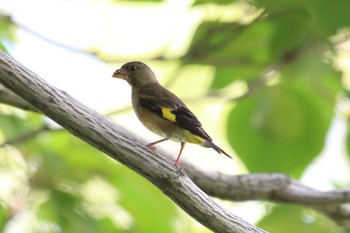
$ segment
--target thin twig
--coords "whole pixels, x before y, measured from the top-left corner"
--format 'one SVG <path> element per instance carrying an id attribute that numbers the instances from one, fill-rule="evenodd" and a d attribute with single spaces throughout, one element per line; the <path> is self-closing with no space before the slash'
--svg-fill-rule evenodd
<path id="1" fill-rule="evenodd" d="M 34 112 L 38 112 L 38 110 L 36 109 L 31 105 L 27 102 L 11 91 L 0 84 L 0 103 L 8 105 L 25 110 L 33 111 Z"/>
<path id="2" fill-rule="evenodd" d="M 16 137 L 10 139 L 0 144 L 0 148 L 4 147 L 8 145 L 16 145 L 27 141 L 32 139 L 45 132 L 52 131 L 52 129 L 46 125 L 45 125 L 40 128 L 26 133 L 20 135 Z"/>

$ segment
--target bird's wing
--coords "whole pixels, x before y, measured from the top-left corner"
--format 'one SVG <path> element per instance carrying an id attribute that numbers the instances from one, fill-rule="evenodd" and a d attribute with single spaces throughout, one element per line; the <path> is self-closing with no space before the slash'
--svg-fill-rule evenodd
<path id="1" fill-rule="evenodd" d="M 166 89 L 162 88 L 161 90 L 156 93 L 147 91 L 146 88 L 139 96 L 139 104 L 150 111 L 180 127 L 181 128 L 189 130 L 192 133 L 205 139 L 210 141 L 212 140 L 208 134 L 203 130 L 201 124 L 197 118 L 178 97 Z"/>

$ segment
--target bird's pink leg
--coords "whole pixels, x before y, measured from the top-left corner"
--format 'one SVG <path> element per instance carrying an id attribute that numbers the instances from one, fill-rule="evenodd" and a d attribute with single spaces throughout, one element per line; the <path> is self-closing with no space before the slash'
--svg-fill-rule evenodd
<path id="1" fill-rule="evenodd" d="M 169 139 L 165 138 L 148 144 L 145 146 L 148 148 L 154 152 L 155 152 L 155 147 L 153 146 L 161 142 L 168 140 Z"/>
<path id="2" fill-rule="evenodd" d="M 180 157 L 185 146 L 186 142 L 181 142 L 181 148 L 178 156 L 175 162 L 175 165 L 178 166 L 179 166 L 180 162 Z"/>

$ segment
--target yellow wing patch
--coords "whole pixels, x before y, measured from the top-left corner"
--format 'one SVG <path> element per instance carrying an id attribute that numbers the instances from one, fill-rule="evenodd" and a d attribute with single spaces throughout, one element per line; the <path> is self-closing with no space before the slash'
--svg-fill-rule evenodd
<path id="1" fill-rule="evenodd" d="M 190 132 L 189 130 L 183 129 L 183 136 L 182 140 L 186 141 L 186 142 L 203 145 L 206 141 L 205 139 L 201 137 Z M 163 108 L 165 107 L 161 108 L 162 112 L 162 117 L 174 123 L 176 123 L 176 115 L 171 112 L 173 110 L 170 108 Z"/>
<path id="2" fill-rule="evenodd" d="M 162 117 L 172 122 L 176 122 L 176 115 L 171 112 L 173 110 L 170 108 L 161 108 L 162 110 Z"/>
<path id="3" fill-rule="evenodd" d="M 206 140 L 199 136 L 192 134 L 190 131 L 186 130 L 184 132 L 185 141 L 190 143 L 199 144 L 201 145 L 204 144 Z"/>

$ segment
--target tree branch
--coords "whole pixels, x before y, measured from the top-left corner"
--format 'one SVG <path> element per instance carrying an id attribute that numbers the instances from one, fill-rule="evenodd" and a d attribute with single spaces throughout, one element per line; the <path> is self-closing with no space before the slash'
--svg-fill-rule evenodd
<path id="1" fill-rule="evenodd" d="M 227 175 L 217 172 L 206 172 L 184 161 L 183 164 L 190 178 L 205 192 L 209 195 L 224 199 L 237 201 L 250 200 L 270 200 L 270 201 L 304 205 L 321 212 L 341 226 L 350 230 L 350 189 L 330 191 L 320 191 L 306 186 L 284 174 L 262 174 L 232 175 Z"/>
<path id="2" fill-rule="evenodd" d="M 9 145 L 13 145 L 17 144 L 22 143 L 31 139 L 35 137 L 40 134 L 41 134 L 45 132 L 51 131 L 50 127 L 47 125 L 45 125 L 40 128 L 20 135 L 16 137 L 10 139 L 0 144 L 0 148 Z"/>
<path id="3" fill-rule="evenodd" d="M 148 150 L 146 148 L 141 140 L 136 138 L 121 127 L 114 124 L 106 118 L 100 115 L 77 101 L 67 94 L 53 87 L 40 78 L 35 74 L 18 63 L 0 51 L 0 83 L 18 95 L 46 115 L 68 130 L 69 132 L 109 155 L 109 156 L 125 165 L 146 178 L 160 189 L 191 216 L 210 229 L 216 232 L 225 233 L 265 232 L 231 213 L 226 210 L 211 199 L 192 182 L 185 173 L 183 169 L 177 167 L 162 156 L 156 156 Z"/>
<path id="4" fill-rule="evenodd" d="M 10 90 L 6 88 L 2 85 L 0 83 L 0 103 L 6 104 L 11 106 L 25 110 L 29 110 L 32 111 L 37 112 L 37 111 L 33 106 L 29 104 L 24 100 Z"/>

